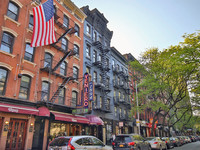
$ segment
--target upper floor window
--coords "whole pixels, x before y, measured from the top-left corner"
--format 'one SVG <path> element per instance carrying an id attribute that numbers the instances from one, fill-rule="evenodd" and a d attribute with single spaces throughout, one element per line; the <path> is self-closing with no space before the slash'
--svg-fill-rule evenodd
<path id="1" fill-rule="evenodd" d="M 91 28 L 87 23 L 86 27 L 86 31 L 87 35 L 91 35 Z"/>
<path id="2" fill-rule="evenodd" d="M 74 28 L 76 31 L 75 35 L 78 36 L 80 35 L 80 29 L 78 25 L 76 23 Z"/>
<path id="3" fill-rule="evenodd" d="M 44 81 L 42 82 L 42 86 L 41 99 L 43 101 L 48 101 L 49 100 L 50 90 L 50 83 L 46 81 Z"/>
<path id="4" fill-rule="evenodd" d="M 110 59 L 106 58 L 106 66 L 109 66 L 109 60 Z"/>
<path id="5" fill-rule="evenodd" d="M 16 21 L 18 20 L 18 17 L 19 9 L 18 5 L 14 4 L 16 3 L 10 2 L 9 2 L 7 14 L 7 16 Z"/>
<path id="6" fill-rule="evenodd" d="M 19 93 L 19 98 L 21 99 L 25 99 L 25 100 L 29 99 L 30 88 L 31 82 L 31 77 L 24 75 L 23 75 L 21 79 L 21 81 Z"/>
<path id="7" fill-rule="evenodd" d="M 27 43 L 26 42 L 26 47 L 25 52 L 24 59 L 29 61 L 33 62 L 34 56 L 33 58 L 34 54 L 34 48 L 29 45 L 31 44 Z"/>
<path id="8" fill-rule="evenodd" d="M 90 58 L 91 54 L 91 49 L 90 45 L 87 44 L 86 47 L 86 57 Z"/>
<path id="9" fill-rule="evenodd" d="M 106 80 L 106 87 L 109 88 L 110 80 L 108 77 Z"/>
<path id="10" fill-rule="evenodd" d="M 75 56 L 79 57 L 79 48 L 75 43 L 74 46 L 74 52 L 76 53 Z"/>
<path id="11" fill-rule="evenodd" d="M 97 41 L 97 32 L 94 32 L 94 35 L 93 40 L 96 41 Z"/>
<path id="12" fill-rule="evenodd" d="M 115 67 L 115 62 L 116 61 L 112 60 L 112 66 Z"/>
<path id="13" fill-rule="evenodd" d="M 51 68 L 52 66 L 52 55 L 49 53 L 45 53 L 44 67 L 46 67 Z"/>
<path id="14" fill-rule="evenodd" d="M 72 91 L 72 99 L 71 106 L 76 107 L 76 105 L 78 101 L 78 92 L 76 91 Z"/>
<path id="15" fill-rule="evenodd" d="M 33 21 L 33 15 L 30 15 L 29 22 L 29 29 L 33 30 L 33 24 L 34 26 Z"/>
<path id="16" fill-rule="evenodd" d="M 0 95 L 4 95 L 5 94 L 6 84 L 8 73 L 8 71 L 6 69 L 2 68 L 0 68 Z"/>
<path id="17" fill-rule="evenodd" d="M 64 14 L 63 22 L 63 26 L 67 28 L 69 28 L 69 18 L 65 15 Z"/>
<path id="18" fill-rule="evenodd" d="M 117 116 L 117 107 L 115 106 L 114 108 L 115 116 Z"/>
<path id="19" fill-rule="evenodd" d="M 117 69 L 119 72 L 120 68 L 120 67 L 117 63 Z"/>
<path id="20" fill-rule="evenodd" d="M 68 40 L 66 38 L 62 38 L 61 48 L 66 51 L 67 51 L 68 47 Z"/>
<path id="21" fill-rule="evenodd" d="M 94 71 L 93 76 L 93 80 L 96 84 L 97 82 L 97 73 L 98 72 Z"/>
<path id="22" fill-rule="evenodd" d="M 102 37 L 100 35 L 98 38 L 99 43 L 100 42 L 102 42 Z"/>
<path id="23" fill-rule="evenodd" d="M 102 59 L 102 56 L 100 54 L 99 56 L 99 60 L 101 63 Z"/>
<path id="24" fill-rule="evenodd" d="M 97 51 L 94 50 L 93 53 L 93 62 L 96 62 L 97 60 Z"/>
<path id="25" fill-rule="evenodd" d="M 74 66 L 73 69 L 73 78 L 76 80 L 78 80 L 78 76 L 79 70 L 78 68 Z"/>
<path id="26" fill-rule="evenodd" d="M 65 88 L 62 88 L 59 94 L 58 100 L 58 104 L 63 104 L 61 105 L 65 104 Z"/>
<path id="27" fill-rule="evenodd" d="M 110 99 L 107 99 L 107 108 L 109 111 L 110 107 Z"/>
<path id="28" fill-rule="evenodd" d="M 103 83 L 102 79 L 102 75 L 99 75 L 99 82 L 102 83 Z"/>
<path id="29" fill-rule="evenodd" d="M 14 42 L 14 36 L 6 32 L 4 32 L 3 35 L 1 43 L 1 48 L 0 49 L 6 52 L 11 53 L 12 53 L 13 46 Z"/>
<path id="30" fill-rule="evenodd" d="M 94 98 L 94 106 L 98 105 L 97 104 L 97 95 L 95 93 Z"/>
<path id="31" fill-rule="evenodd" d="M 66 76 L 67 63 L 66 62 L 62 62 L 60 66 L 60 74 Z"/>

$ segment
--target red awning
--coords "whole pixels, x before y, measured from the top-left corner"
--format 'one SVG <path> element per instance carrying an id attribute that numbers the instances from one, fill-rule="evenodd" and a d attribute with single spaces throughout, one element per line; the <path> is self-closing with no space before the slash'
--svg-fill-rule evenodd
<path id="1" fill-rule="evenodd" d="M 90 122 L 90 124 L 95 125 L 104 125 L 104 123 L 101 118 L 97 117 L 99 116 L 91 115 L 87 115 L 86 118 L 88 118 Z"/>
<path id="2" fill-rule="evenodd" d="M 38 108 L 39 111 L 38 116 L 42 116 L 49 117 L 50 116 L 50 112 L 49 109 L 43 106 Z"/>
<path id="3" fill-rule="evenodd" d="M 38 115 L 39 110 L 33 107 L 27 107 L 18 105 L 14 105 L 10 104 L 0 103 L 0 111 L 14 113 L 27 114 L 34 115 Z"/>
<path id="4" fill-rule="evenodd" d="M 69 122 L 73 122 L 80 123 L 89 124 L 89 121 L 86 117 L 82 116 L 78 116 L 70 114 L 62 113 L 54 112 L 50 112 L 53 113 L 55 116 L 55 120 L 65 121 Z"/>

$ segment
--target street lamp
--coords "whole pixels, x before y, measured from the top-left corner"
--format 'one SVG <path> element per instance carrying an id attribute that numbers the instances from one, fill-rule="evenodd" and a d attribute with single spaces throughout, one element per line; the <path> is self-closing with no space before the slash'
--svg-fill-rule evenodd
<path id="1" fill-rule="evenodd" d="M 136 84 L 136 97 L 137 107 L 137 111 L 138 125 L 138 132 L 140 136 L 140 128 L 139 115 L 139 110 L 138 105 L 139 107 L 138 102 L 138 98 L 137 85 L 137 81 Z"/>

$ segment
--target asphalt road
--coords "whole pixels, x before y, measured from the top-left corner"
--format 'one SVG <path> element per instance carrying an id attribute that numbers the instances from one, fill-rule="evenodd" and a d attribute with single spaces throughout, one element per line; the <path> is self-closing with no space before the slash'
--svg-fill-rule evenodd
<path id="1" fill-rule="evenodd" d="M 189 143 L 179 147 L 176 147 L 170 150 L 200 150 L 200 141 L 198 141 L 196 142 Z"/>

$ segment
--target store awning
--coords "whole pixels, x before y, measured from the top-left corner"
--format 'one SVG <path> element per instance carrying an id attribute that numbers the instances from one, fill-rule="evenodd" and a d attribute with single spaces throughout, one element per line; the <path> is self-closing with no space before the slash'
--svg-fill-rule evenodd
<path id="1" fill-rule="evenodd" d="M 50 112 L 49 109 L 43 106 L 38 108 L 39 111 L 38 116 L 50 117 L 48 116 L 50 116 Z"/>
<path id="2" fill-rule="evenodd" d="M 55 118 L 55 120 L 65 121 L 69 122 L 73 122 L 80 123 L 89 124 L 89 121 L 86 117 L 82 116 L 75 115 L 63 113 L 55 112 L 50 112 L 54 114 Z"/>
<path id="3" fill-rule="evenodd" d="M 16 113 L 23 114 L 38 115 L 39 110 L 33 107 L 28 107 L 17 105 L 10 104 L 0 103 L 0 111 L 5 112 Z"/>
<path id="4" fill-rule="evenodd" d="M 104 123 L 101 118 L 97 117 L 99 116 L 91 115 L 87 115 L 86 118 L 88 118 L 90 122 L 91 125 L 104 125 Z"/>

